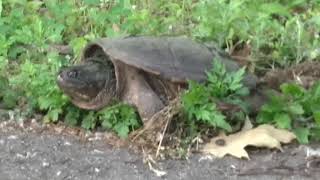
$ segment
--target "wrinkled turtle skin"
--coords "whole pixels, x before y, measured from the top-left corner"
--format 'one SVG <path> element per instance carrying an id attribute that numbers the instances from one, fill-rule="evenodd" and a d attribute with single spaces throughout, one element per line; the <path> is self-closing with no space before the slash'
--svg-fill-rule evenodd
<path id="1" fill-rule="evenodd" d="M 206 76 L 205 71 L 210 69 L 212 65 L 212 60 L 217 57 L 225 64 L 228 71 L 234 71 L 240 68 L 238 64 L 216 50 L 182 37 L 129 37 L 113 39 L 102 38 L 88 44 L 84 49 L 80 64 L 61 70 L 57 78 L 57 83 L 64 93 L 71 97 L 71 101 L 78 107 L 86 109 L 100 109 L 111 104 L 114 100 L 123 101 L 136 107 L 142 119 L 146 121 L 165 106 L 169 101 L 177 96 L 181 90 L 187 88 L 187 80 L 194 80 L 200 82 L 206 81 Z M 244 84 L 252 89 L 256 87 L 257 78 L 251 74 L 247 74 L 244 79 Z"/>

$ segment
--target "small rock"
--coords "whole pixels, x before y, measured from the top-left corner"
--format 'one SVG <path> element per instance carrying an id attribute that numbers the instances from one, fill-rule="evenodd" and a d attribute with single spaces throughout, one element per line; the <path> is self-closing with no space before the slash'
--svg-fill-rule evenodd
<path id="1" fill-rule="evenodd" d="M 65 146 L 71 146 L 72 144 L 70 142 L 66 141 L 64 143 Z"/>
<path id="2" fill-rule="evenodd" d="M 18 139 L 18 136 L 12 135 L 7 138 L 9 140 L 14 140 Z"/>
<path id="3" fill-rule="evenodd" d="M 103 151 L 96 149 L 94 149 L 93 152 L 95 154 L 102 154 L 103 152 Z"/>
<path id="4" fill-rule="evenodd" d="M 32 154 L 29 152 L 27 152 L 24 154 L 17 153 L 16 156 L 21 159 L 26 159 L 34 157 L 36 154 L 37 153 Z"/>
<path id="5" fill-rule="evenodd" d="M 47 162 L 45 160 L 42 164 L 43 167 L 49 167 L 51 165 Z"/>
<path id="6" fill-rule="evenodd" d="M 59 170 L 56 174 L 56 176 L 60 176 L 62 172 L 60 171 Z"/>
<path id="7" fill-rule="evenodd" d="M 314 149 L 310 147 L 306 146 L 303 147 L 303 148 L 306 154 L 307 159 L 308 158 L 313 157 L 320 157 L 320 149 Z"/>
<path id="8" fill-rule="evenodd" d="M 211 161 L 215 159 L 213 156 L 209 155 L 203 155 L 205 156 L 201 156 L 198 161 L 198 162 L 207 161 Z"/>
<path id="9" fill-rule="evenodd" d="M 102 140 L 104 136 L 104 133 L 99 132 L 95 133 L 94 133 L 92 137 L 89 137 L 90 136 L 93 134 L 86 134 L 87 138 L 88 137 L 88 141 L 95 141 Z"/>
<path id="10" fill-rule="evenodd" d="M 100 169 L 98 168 L 94 168 L 95 172 L 98 173 L 100 172 Z"/>
<path id="11" fill-rule="evenodd" d="M 17 157 L 21 159 L 25 159 L 25 156 L 19 153 L 15 155 L 17 156 Z"/>

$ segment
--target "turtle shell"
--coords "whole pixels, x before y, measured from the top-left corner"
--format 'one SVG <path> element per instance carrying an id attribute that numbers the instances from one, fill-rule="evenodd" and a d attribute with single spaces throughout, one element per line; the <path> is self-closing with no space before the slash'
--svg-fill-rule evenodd
<path id="1" fill-rule="evenodd" d="M 182 83 L 186 82 L 188 80 L 194 80 L 200 82 L 206 81 L 206 76 L 205 71 L 211 68 L 213 59 L 220 54 L 214 52 L 204 45 L 183 37 L 128 37 L 126 38 L 104 38 L 98 39 L 90 43 L 85 47 L 82 58 L 85 60 L 102 52 L 114 61 L 120 61 L 124 63 L 157 75 L 173 82 Z M 238 64 L 228 59 L 222 59 L 222 61 L 226 66 L 228 70 L 235 70 L 239 68 Z"/>

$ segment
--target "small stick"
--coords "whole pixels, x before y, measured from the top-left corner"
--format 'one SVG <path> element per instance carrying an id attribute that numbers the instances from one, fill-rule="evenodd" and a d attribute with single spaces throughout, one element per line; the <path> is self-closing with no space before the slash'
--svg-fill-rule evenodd
<path id="1" fill-rule="evenodd" d="M 165 126 L 163 131 L 162 136 L 159 143 L 156 153 L 156 159 L 158 157 L 159 153 L 162 143 L 162 142 L 164 138 L 165 133 L 167 129 L 167 127 L 171 118 L 168 118 Z"/>

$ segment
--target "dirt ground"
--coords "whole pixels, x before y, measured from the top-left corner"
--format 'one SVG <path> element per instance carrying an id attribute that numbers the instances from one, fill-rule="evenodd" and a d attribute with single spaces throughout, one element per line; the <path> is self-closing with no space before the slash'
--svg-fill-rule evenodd
<path id="1" fill-rule="evenodd" d="M 73 135 L 66 135 L 48 130 L 47 128 L 35 128 L 2 120 L 0 127 L 0 180 L 51 179 L 77 179 L 81 180 L 96 179 L 128 179 L 132 180 L 153 179 L 182 179 L 186 180 L 201 179 L 205 180 L 234 179 L 240 180 L 263 179 L 269 180 L 278 179 L 317 179 L 320 174 L 320 150 L 318 144 L 313 144 L 308 146 L 294 145 L 285 146 L 283 152 L 272 150 L 250 150 L 250 154 L 251 160 L 239 160 L 231 157 L 227 157 L 222 159 L 216 159 L 200 154 L 194 154 L 187 160 L 170 160 L 160 161 L 156 163 L 156 169 L 160 170 L 167 173 L 160 177 L 145 164 L 141 155 L 136 154 L 125 149 L 117 148 L 110 146 L 105 140 L 97 138 L 89 138 L 85 141 L 77 136 Z"/>

